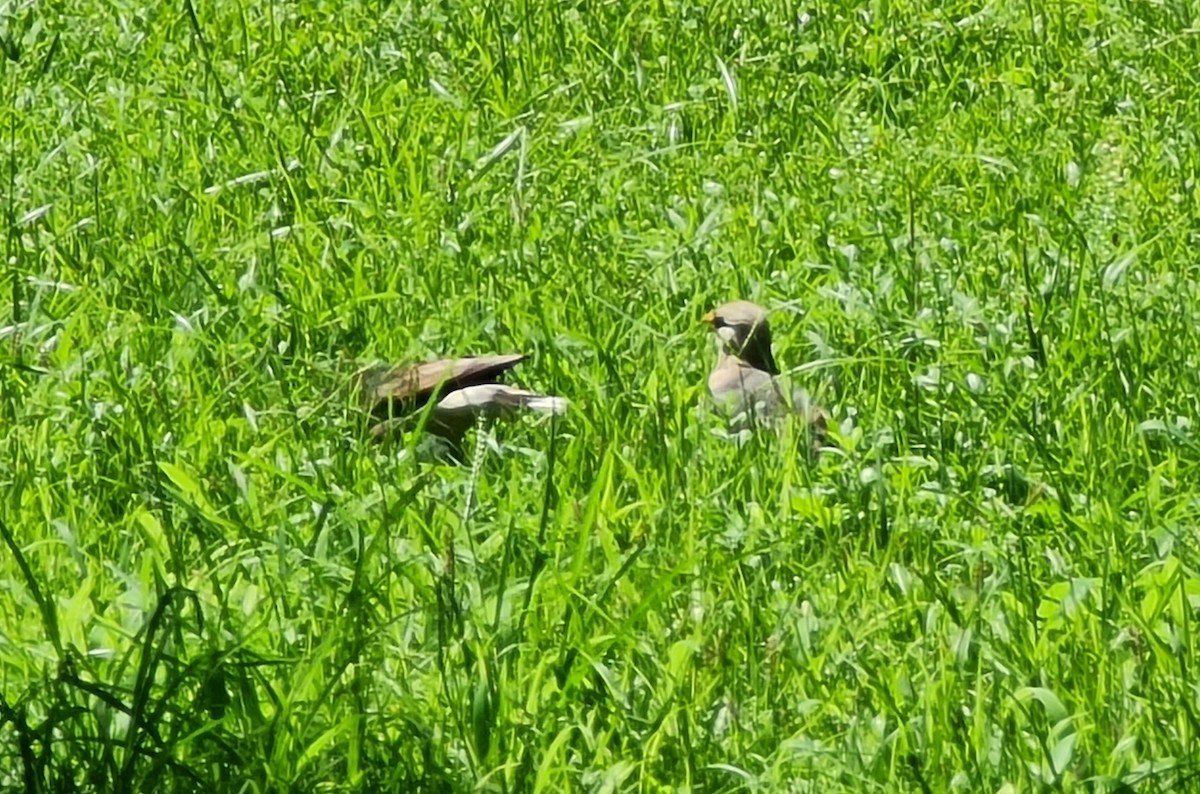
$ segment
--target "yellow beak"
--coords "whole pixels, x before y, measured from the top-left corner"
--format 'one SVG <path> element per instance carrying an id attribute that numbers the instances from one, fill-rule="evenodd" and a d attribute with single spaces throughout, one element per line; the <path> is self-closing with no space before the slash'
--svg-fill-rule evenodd
<path id="1" fill-rule="evenodd" d="M 710 325 L 715 324 L 716 316 L 714 311 L 708 311 L 701 319 L 701 321 Z"/>

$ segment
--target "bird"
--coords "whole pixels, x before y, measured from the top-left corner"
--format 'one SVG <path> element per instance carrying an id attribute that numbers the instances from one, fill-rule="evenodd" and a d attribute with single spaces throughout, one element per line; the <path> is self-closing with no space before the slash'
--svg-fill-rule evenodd
<path id="1" fill-rule="evenodd" d="M 364 407 L 375 422 L 369 430 L 371 438 L 381 442 L 399 427 L 410 427 L 418 421 L 423 408 L 435 400 L 424 429 L 445 443 L 450 457 L 462 461 L 462 440 L 479 417 L 504 417 L 521 410 L 562 415 L 570 404 L 566 398 L 538 393 L 506 385 L 500 382 L 506 373 L 527 357 L 523 354 L 507 353 L 453 358 L 444 358 L 395 366 L 371 366 L 359 373 Z"/>
<path id="2" fill-rule="evenodd" d="M 713 399 L 729 418 L 732 426 L 740 431 L 752 425 L 774 424 L 789 415 L 799 415 L 808 421 L 815 452 L 824 443 L 826 432 L 826 415 L 824 410 L 814 404 L 806 391 L 798 388 L 788 395 L 780 378 L 781 372 L 773 354 L 771 332 L 766 310 L 754 303 L 746 300 L 733 300 L 719 306 L 705 314 L 702 320 L 714 329 L 718 342 L 718 359 L 707 380 L 708 389 Z"/>

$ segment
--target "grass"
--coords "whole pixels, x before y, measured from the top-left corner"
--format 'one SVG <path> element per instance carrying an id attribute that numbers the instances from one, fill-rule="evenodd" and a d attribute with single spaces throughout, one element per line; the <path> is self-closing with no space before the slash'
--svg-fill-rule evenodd
<path id="1" fill-rule="evenodd" d="M 0 200 L 5 219 L 0 336 L 0 788 L 37 791 L 1166 792 L 1197 787 L 1200 477 L 1197 249 L 1200 89 L 1194 2 L 788 2 L 472 3 L 80 0 L 0 3 Z M 359 362 L 513 350 L 529 353 L 515 381 L 573 399 L 568 418 L 493 427 L 476 468 L 431 466 L 370 442 L 338 384 Z M 779 362 L 807 387 L 825 386 L 840 450 L 806 466 L 788 439 L 761 438 L 741 450 L 721 438 L 702 385 L 714 353 L 699 316 L 733 296 L 771 307 Z"/>

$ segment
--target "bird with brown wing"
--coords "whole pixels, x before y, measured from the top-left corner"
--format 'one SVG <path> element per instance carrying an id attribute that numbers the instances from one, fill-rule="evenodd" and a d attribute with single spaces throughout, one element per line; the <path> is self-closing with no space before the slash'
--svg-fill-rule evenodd
<path id="1" fill-rule="evenodd" d="M 710 394 L 729 419 L 732 427 L 738 430 L 747 430 L 751 426 L 776 423 L 788 415 L 799 415 L 808 422 L 814 450 L 818 450 L 826 438 L 826 416 L 824 410 L 813 404 L 806 390 L 798 389 L 787 395 L 780 378 L 781 373 L 773 354 L 771 332 L 766 310 L 746 300 L 735 300 L 719 306 L 706 314 L 702 320 L 713 327 L 718 341 L 718 360 L 707 381 Z"/>
<path id="2" fill-rule="evenodd" d="M 453 458 L 462 459 L 462 441 L 467 431 L 482 417 L 505 417 L 522 410 L 554 414 L 564 413 L 569 404 L 565 398 L 535 393 L 500 383 L 503 376 L 526 357 L 521 354 L 501 354 L 434 360 L 392 367 L 372 367 L 359 374 L 364 407 L 376 421 L 369 430 L 373 439 L 382 440 L 399 428 L 412 426 L 418 422 L 423 410 L 433 402 L 424 430 L 446 443 Z"/>

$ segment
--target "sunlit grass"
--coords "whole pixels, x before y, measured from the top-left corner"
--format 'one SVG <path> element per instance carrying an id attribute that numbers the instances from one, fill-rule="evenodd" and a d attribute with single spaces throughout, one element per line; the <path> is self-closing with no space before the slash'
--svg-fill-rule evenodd
<path id="1" fill-rule="evenodd" d="M 1195 683 L 1198 568 L 1196 186 L 1200 93 L 1194 10 L 1179 4 L 876 3 L 804 7 L 750 2 L 484 5 L 339 2 L 166 4 L 70 2 L 0 6 L 0 175 L 5 228 L 0 353 L 0 785 L 8 790 L 171 791 L 1180 791 L 1193 785 L 1200 713 Z M 569 416 L 492 427 L 473 468 L 421 464 L 398 448 L 372 445 L 341 384 L 363 362 L 513 350 L 529 354 L 513 381 L 573 400 Z M 736 296 L 770 307 L 778 360 L 799 384 L 826 393 L 838 449 L 807 466 L 793 438 L 764 437 L 738 450 L 708 410 L 704 381 L 714 356 L 702 313 Z"/>

